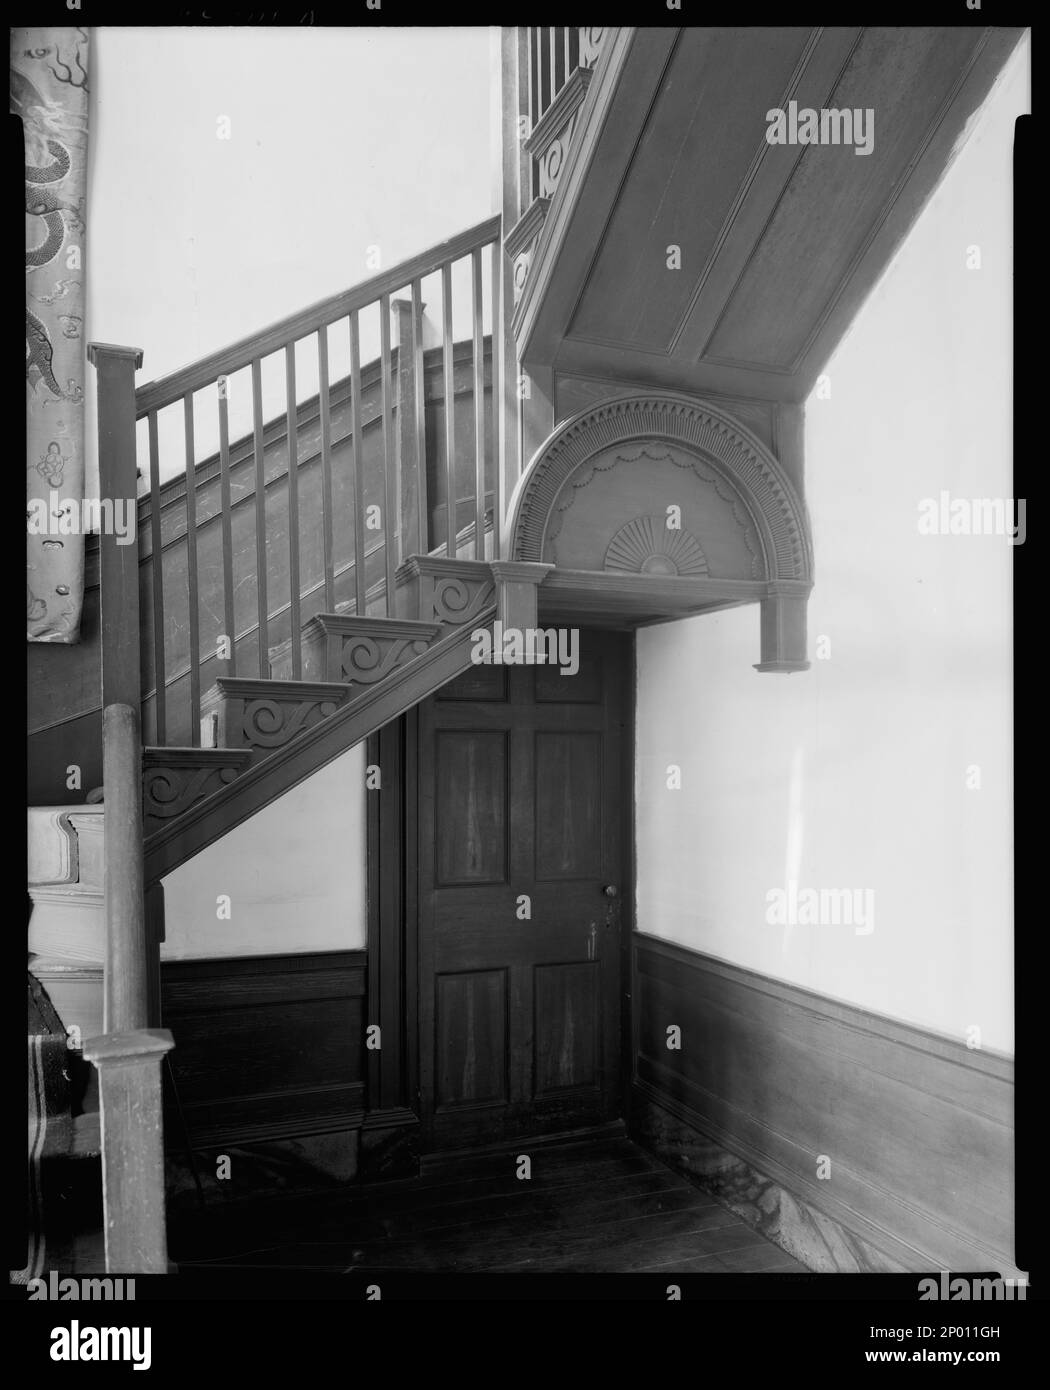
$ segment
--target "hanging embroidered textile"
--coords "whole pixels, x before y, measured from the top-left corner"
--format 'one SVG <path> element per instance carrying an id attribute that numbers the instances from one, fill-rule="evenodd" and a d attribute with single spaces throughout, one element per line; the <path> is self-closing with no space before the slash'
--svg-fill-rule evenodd
<path id="1" fill-rule="evenodd" d="M 21 118 L 24 131 L 26 214 L 27 582 L 27 636 L 30 641 L 77 643 L 83 594 L 85 520 L 90 510 L 84 506 L 84 251 L 88 116 L 88 31 L 83 28 L 18 28 L 11 30 L 11 110 Z"/>

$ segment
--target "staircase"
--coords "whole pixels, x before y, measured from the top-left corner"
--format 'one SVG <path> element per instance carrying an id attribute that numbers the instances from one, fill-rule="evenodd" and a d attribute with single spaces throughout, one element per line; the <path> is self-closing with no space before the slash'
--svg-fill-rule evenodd
<path id="1" fill-rule="evenodd" d="M 161 381 L 135 388 L 139 350 L 92 343 L 88 354 L 97 371 L 101 497 L 125 503 L 140 520 L 137 555 L 104 530 L 99 542 L 105 827 L 104 1032 L 83 1046 L 98 1073 L 103 1143 L 107 1269 L 123 1272 L 166 1271 L 160 1067 L 172 1036 L 158 1026 L 159 934 L 154 928 L 152 889 L 164 876 L 330 760 L 383 726 L 470 666 L 474 632 L 519 599 L 522 565 L 501 566 L 499 532 L 502 515 L 501 219 L 497 217 L 352 289 L 291 316 Z"/>
<path id="2" fill-rule="evenodd" d="M 345 293 L 324 301 L 134 394 L 138 475 L 149 478 L 149 493 L 137 501 L 141 521 L 138 600 L 141 619 L 140 697 L 146 884 L 157 880 L 281 792 L 424 697 L 469 664 L 471 631 L 495 617 L 501 481 L 499 462 L 500 219 L 495 218 Z M 238 404 L 251 432 L 230 442 Z M 100 377 L 100 422 L 120 406 L 105 398 Z M 174 479 L 166 465 L 174 454 L 185 467 Z M 361 366 L 363 344 L 378 353 Z M 332 381 L 338 357 L 349 371 Z M 440 327 L 440 346 L 425 342 Z"/>
<path id="3" fill-rule="evenodd" d="M 515 628 L 536 623 L 536 587 L 551 566 L 507 561 L 499 555 L 507 479 L 517 479 L 520 415 L 514 392 L 509 298 L 518 296 L 605 31 L 574 29 L 528 30 L 526 91 L 533 134 L 520 146 L 516 121 L 507 148 L 528 162 L 522 201 L 532 209 L 510 233 L 517 206 L 355 287 L 312 305 L 163 379 L 136 387 L 141 350 L 97 343 L 88 346 L 97 377 L 100 495 L 139 519 L 137 552 L 103 529 L 98 548 L 105 829 L 104 1032 L 83 1046 L 97 1070 L 102 1124 L 107 1269 L 124 1273 L 167 1271 L 161 1125 L 161 1064 L 173 1038 L 158 1026 L 159 946 L 154 890 L 163 877 L 345 750 L 367 738 L 470 666 L 474 632 L 499 617 Z"/>
<path id="4" fill-rule="evenodd" d="M 268 677 L 221 675 L 202 697 L 200 747 L 146 746 L 143 755 L 143 819 L 147 883 L 156 881 L 274 798 L 424 698 L 470 665 L 472 633 L 495 618 L 497 579 L 489 562 L 431 556 L 412 556 L 396 573 L 396 617 L 321 612 L 300 628 L 296 652 L 290 641 L 271 651 Z"/>

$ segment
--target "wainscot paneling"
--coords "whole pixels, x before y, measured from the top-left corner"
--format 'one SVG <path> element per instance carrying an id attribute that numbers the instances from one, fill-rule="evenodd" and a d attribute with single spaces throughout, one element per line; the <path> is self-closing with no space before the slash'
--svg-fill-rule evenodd
<path id="1" fill-rule="evenodd" d="M 185 1128 L 194 1149 L 360 1129 L 364 1103 L 364 1053 L 365 951 L 163 962 L 161 985 L 163 1026 L 172 1031 L 175 1045 L 170 1055 L 180 1106 L 168 1105 L 165 1123 L 167 1148 L 177 1150 L 186 1147 Z"/>
<path id="2" fill-rule="evenodd" d="M 994 1270 L 1013 1276 L 1013 1062 L 946 1038 L 639 933 L 634 938 L 634 1066 L 631 1119 L 633 1133 L 700 1181 L 814 1269 Z M 681 1028 L 681 1049 L 667 1048 L 670 1026 Z"/>

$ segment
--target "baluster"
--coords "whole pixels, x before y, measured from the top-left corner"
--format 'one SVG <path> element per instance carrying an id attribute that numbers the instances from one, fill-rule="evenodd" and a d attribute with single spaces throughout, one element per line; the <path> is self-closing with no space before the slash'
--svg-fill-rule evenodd
<path id="1" fill-rule="evenodd" d="M 256 546 L 258 627 L 258 664 L 260 679 L 269 678 L 267 567 L 266 544 L 266 487 L 261 370 L 261 359 L 256 358 L 251 362 L 254 429 Z"/>
<path id="2" fill-rule="evenodd" d="M 451 276 L 451 262 L 446 262 L 442 267 L 443 370 L 443 386 L 445 429 L 447 523 L 446 532 L 446 553 L 449 558 L 456 558 L 457 508 L 457 495 L 455 470 L 454 395 L 453 328 Z"/>
<path id="3" fill-rule="evenodd" d="M 200 649 L 199 626 L 199 585 L 198 581 L 195 462 L 193 396 L 192 391 L 183 397 L 184 417 L 186 473 L 186 531 L 188 603 L 191 744 L 195 747 L 200 746 Z"/>
<path id="4" fill-rule="evenodd" d="M 530 136 L 539 117 L 537 92 L 538 74 L 536 59 L 536 26 L 528 26 L 527 31 L 527 99 L 528 111 L 527 115 L 528 127 L 525 133 L 526 137 Z M 535 195 L 535 176 L 534 171 L 535 161 L 531 156 L 522 151 L 519 158 L 527 163 L 527 186 L 521 190 L 521 198 L 517 213 L 522 213 L 527 209 Z"/>
<path id="5" fill-rule="evenodd" d="M 289 551 L 290 628 L 292 680 L 301 679 L 301 641 L 299 523 L 297 416 L 295 362 L 295 341 L 285 347 L 286 383 L 286 406 L 288 453 L 288 475 L 287 496 Z"/>
<path id="6" fill-rule="evenodd" d="M 336 612 L 333 547 L 331 437 L 331 421 L 329 396 L 327 328 L 323 327 L 318 330 L 319 405 L 321 437 L 322 511 L 322 537 L 325 595 L 325 611 L 330 614 Z"/>
<path id="7" fill-rule="evenodd" d="M 480 248 L 475 248 L 472 255 L 473 360 L 474 374 L 475 489 L 474 508 L 474 559 L 485 560 L 485 490 L 484 377 L 482 260 Z"/>
<path id="8" fill-rule="evenodd" d="M 358 616 L 366 616 L 366 573 L 367 569 L 365 515 L 365 467 L 361 420 L 360 339 L 358 310 L 353 310 L 350 315 L 351 395 L 352 447 L 351 462 L 354 490 L 354 522 L 355 544 L 354 566 L 355 586 L 355 611 Z"/>
<path id="9" fill-rule="evenodd" d="M 492 244 L 491 382 L 491 404 L 493 424 L 493 502 L 492 559 L 500 559 L 500 544 L 502 521 L 502 470 L 503 466 L 502 431 L 506 410 L 501 378 L 501 337 L 503 329 L 501 317 L 501 299 L 503 266 L 501 241 L 499 236 Z"/>
<path id="10" fill-rule="evenodd" d="M 220 449 L 220 490 L 225 633 L 230 645 L 230 654 L 227 665 L 227 674 L 233 677 L 236 673 L 236 623 L 234 607 L 231 495 L 229 444 L 228 390 L 228 378 L 224 376 L 217 379 Z"/>
<path id="11" fill-rule="evenodd" d="M 399 480 L 396 469 L 396 452 L 394 447 L 391 379 L 390 294 L 383 294 L 379 302 L 380 322 L 381 402 L 383 437 L 383 461 L 385 486 L 383 528 L 385 569 L 385 612 L 388 617 L 394 616 L 395 579 L 396 556 L 395 549 L 395 536 L 397 517 L 397 500 L 399 496 Z"/>
<path id="12" fill-rule="evenodd" d="M 545 27 L 538 28 L 539 62 L 541 83 L 540 88 L 540 108 L 539 113 L 540 119 L 546 111 L 552 99 L 552 74 L 550 70 L 550 46 L 549 29 Z"/>
<path id="13" fill-rule="evenodd" d="M 150 410 L 148 417 L 150 488 L 151 559 L 155 708 L 155 738 L 158 746 L 166 745 L 166 680 L 162 542 L 158 427 L 157 410 Z"/>
<path id="14" fill-rule="evenodd" d="M 429 551 L 429 508 L 426 459 L 425 392 L 423 334 L 423 309 L 421 295 L 421 280 L 418 278 L 412 281 L 413 371 L 415 385 L 414 400 L 416 447 L 415 456 L 418 475 L 419 554 L 426 555 Z"/>
<path id="15" fill-rule="evenodd" d="M 559 47 L 558 36 L 558 29 L 552 26 L 548 32 L 550 59 L 550 100 L 552 104 L 560 88 L 560 84 L 558 80 L 558 51 Z"/>
<path id="16" fill-rule="evenodd" d="M 564 60 L 563 75 L 563 85 L 567 81 L 573 70 L 574 65 L 572 60 L 571 43 L 572 28 L 567 26 L 562 29 L 563 39 Z"/>

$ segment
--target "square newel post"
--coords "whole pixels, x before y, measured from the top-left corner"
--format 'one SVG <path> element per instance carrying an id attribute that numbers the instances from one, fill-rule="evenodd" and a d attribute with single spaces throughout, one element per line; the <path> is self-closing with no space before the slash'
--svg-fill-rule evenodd
<path id="1" fill-rule="evenodd" d="M 116 1272 L 167 1273 L 160 1061 L 173 1044 L 169 1032 L 148 1030 L 151 956 L 159 947 L 147 938 L 144 893 L 138 538 L 133 527 L 128 545 L 104 528 L 99 536 L 103 727 L 105 955 L 103 1036 L 85 1043 L 84 1056 L 96 1066 L 99 1076 L 103 1158 L 103 1195 L 107 1270 Z M 87 352 L 97 374 L 100 499 L 125 506 L 128 517 L 137 518 L 136 409 L 134 373 L 143 361 L 140 349 L 92 343 Z"/>
<path id="2" fill-rule="evenodd" d="M 807 670 L 810 664 L 807 657 L 807 608 L 809 588 L 785 583 L 774 583 L 769 586 L 768 596 L 761 601 L 760 629 L 761 633 L 761 660 L 754 668 L 761 672 L 788 673 Z"/>
<path id="3" fill-rule="evenodd" d="M 100 1088 L 106 1269 L 110 1273 L 169 1273 L 166 1241 L 162 1110 L 161 1061 L 173 1045 L 170 1031 L 145 1029 L 104 1035 L 84 1042 L 84 1055 L 97 1069 Z"/>
<path id="4" fill-rule="evenodd" d="M 103 781 L 105 804 L 105 911 L 104 1032 L 122 1033 L 147 1026 L 148 970 L 144 904 L 140 703 L 141 689 L 138 558 L 139 550 L 134 527 L 131 543 L 124 544 L 103 529 L 99 540 L 103 726 Z M 144 360 L 140 349 L 92 342 L 87 354 L 97 373 L 99 497 L 127 507 L 126 515 L 137 519 L 136 423 L 134 373 Z"/>
<path id="5" fill-rule="evenodd" d="M 554 565 L 535 562 L 511 561 L 494 561 L 489 564 L 496 583 L 497 617 L 504 631 L 511 629 L 523 631 L 538 627 L 538 587 L 553 569 Z"/>

